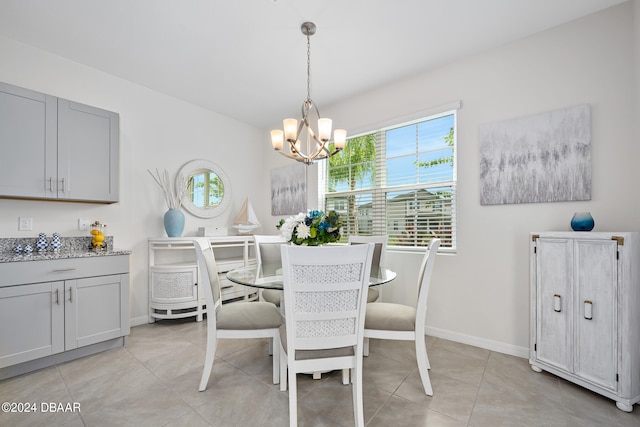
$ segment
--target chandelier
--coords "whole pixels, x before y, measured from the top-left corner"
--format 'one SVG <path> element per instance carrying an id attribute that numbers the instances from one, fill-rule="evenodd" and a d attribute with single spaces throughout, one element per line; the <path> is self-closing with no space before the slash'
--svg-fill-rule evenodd
<path id="1" fill-rule="evenodd" d="M 271 139 L 274 150 L 287 157 L 309 165 L 315 161 L 333 156 L 344 148 L 346 140 L 346 130 L 337 128 L 334 132 L 334 150 L 330 151 L 329 147 L 332 127 L 332 120 L 328 118 L 321 118 L 318 108 L 313 102 L 310 96 L 310 38 L 316 31 L 316 25 L 311 22 L 306 22 L 301 25 L 301 31 L 307 38 L 307 97 L 302 106 L 302 117 L 299 123 L 295 118 L 288 118 L 283 120 L 283 130 L 277 129 L 271 131 Z M 313 130 L 309 120 L 309 113 L 314 111 L 317 118 L 317 132 Z M 306 148 L 302 149 L 301 139 L 305 139 L 303 135 L 303 128 L 306 134 Z M 289 148 L 288 152 L 283 151 L 284 140 L 288 143 Z"/>

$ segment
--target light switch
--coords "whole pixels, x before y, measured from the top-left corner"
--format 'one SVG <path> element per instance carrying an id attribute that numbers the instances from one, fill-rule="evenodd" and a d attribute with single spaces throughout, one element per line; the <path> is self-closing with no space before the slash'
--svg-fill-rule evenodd
<path id="1" fill-rule="evenodd" d="M 19 217 L 19 230 L 22 231 L 28 231 L 33 229 L 33 221 L 32 217 Z"/>
<path id="2" fill-rule="evenodd" d="M 78 219 L 78 230 L 83 231 L 89 231 L 91 227 L 91 222 L 93 222 L 89 219 L 84 219 L 80 218 L 82 219 Z"/>

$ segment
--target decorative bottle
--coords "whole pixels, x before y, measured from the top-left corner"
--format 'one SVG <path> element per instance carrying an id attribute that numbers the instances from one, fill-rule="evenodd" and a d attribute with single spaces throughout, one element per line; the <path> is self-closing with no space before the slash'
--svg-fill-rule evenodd
<path id="1" fill-rule="evenodd" d="M 575 231 L 591 231 L 594 227 L 595 223 L 593 218 L 589 212 L 576 212 L 572 218 L 571 223 L 571 228 Z"/>
<path id="2" fill-rule="evenodd" d="M 58 252 L 62 244 L 61 241 L 60 235 L 57 233 L 53 233 L 51 242 L 49 246 L 53 252 Z"/>
<path id="3" fill-rule="evenodd" d="M 102 224 L 98 221 L 95 221 L 91 226 L 91 231 L 92 239 L 91 243 L 92 247 L 95 251 L 100 251 L 105 249 L 104 245 L 106 228 L 106 225 Z"/>
<path id="4" fill-rule="evenodd" d="M 46 250 L 48 245 L 45 233 L 39 233 L 38 238 L 36 242 L 36 249 L 38 253 L 42 253 Z"/>

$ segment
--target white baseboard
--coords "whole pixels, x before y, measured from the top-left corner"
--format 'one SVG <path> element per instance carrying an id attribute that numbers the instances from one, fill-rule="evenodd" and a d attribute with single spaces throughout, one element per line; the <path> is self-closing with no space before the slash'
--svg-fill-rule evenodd
<path id="1" fill-rule="evenodd" d="M 133 327 L 149 323 L 148 320 L 148 316 L 142 316 L 138 317 L 130 319 L 130 326 Z"/>
<path id="2" fill-rule="evenodd" d="M 452 341 L 470 345 L 501 353 L 523 358 L 529 358 L 529 348 L 516 346 L 495 341 L 467 335 L 442 329 L 426 326 L 425 331 L 426 335 L 446 339 Z M 133 327 L 149 323 L 148 316 L 142 316 L 130 319 L 130 326 Z"/>
<path id="3" fill-rule="evenodd" d="M 529 358 L 529 348 L 516 346 L 482 338 L 467 335 L 442 329 L 427 326 L 425 329 L 425 334 L 433 337 L 446 339 L 452 341 L 470 345 L 501 353 L 523 358 Z"/>

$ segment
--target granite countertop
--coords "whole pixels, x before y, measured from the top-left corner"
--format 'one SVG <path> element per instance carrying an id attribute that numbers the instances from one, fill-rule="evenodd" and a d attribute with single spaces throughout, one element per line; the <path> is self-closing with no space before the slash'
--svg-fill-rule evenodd
<path id="1" fill-rule="evenodd" d="M 113 249 L 97 252 L 88 249 L 86 250 L 75 250 L 71 251 L 65 250 L 61 250 L 57 252 L 48 252 L 40 253 L 34 252 L 29 255 L 15 254 L 12 252 L 6 252 L 0 253 L 0 263 L 12 262 L 35 261 L 65 259 L 77 258 L 96 257 L 126 255 L 132 254 L 130 250 L 121 250 Z"/>
<path id="2" fill-rule="evenodd" d="M 90 248 L 91 237 L 62 237 L 62 247 L 57 251 L 53 251 L 49 248 L 40 254 L 35 249 L 36 237 L 20 238 L 0 238 L 0 263 L 64 259 L 128 255 L 132 254 L 130 250 L 115 249 L 113 246 L 113 236 L 106 236 L 105 241 L 106 248 L 101 251 L 95 251 Z M 13 248 L 17 245 L 23 246 L 30 243 L 34 249 L 31 254 L 16 254 Z"/>

